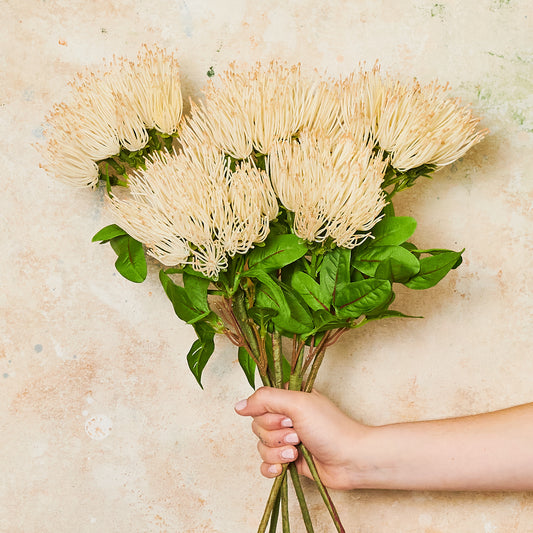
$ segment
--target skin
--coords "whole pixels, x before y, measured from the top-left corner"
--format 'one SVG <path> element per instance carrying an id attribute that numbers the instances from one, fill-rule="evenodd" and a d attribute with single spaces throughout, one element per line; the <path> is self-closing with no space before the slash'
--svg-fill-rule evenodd
<path id="1" fill-rule="evenodd" d="M 308 393 L 262 387 L 246 400 L 239 402 L 235 407 L 237 414 L 253 417 L 252 430 L 259 439 L 258 450 L 262 459 L 261 472 L 267 478 L 276 477 L 281 471 L 281 464 L 296 461 L 298 472 L 311 478 L 303 457 L 299 457 L 295 445 L 302 441 L 312 454 L 322 481 L 328 488 L 345 490 L 361 488 L 420 490 L 533 490 L 533 403 L 484 414 L 450 419 L 372 426 L 363 425 L 349 417 L 327 398 L 316 391 Z"/>

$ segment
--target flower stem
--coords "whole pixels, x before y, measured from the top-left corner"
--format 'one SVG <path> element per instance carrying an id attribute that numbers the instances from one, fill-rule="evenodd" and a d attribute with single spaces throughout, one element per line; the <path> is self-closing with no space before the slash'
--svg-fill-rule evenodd
<path id="1" fill-rule="evenodd" d="M 278 519 L 279 515 L 280 503 L 280 493 L 278 493 L 274 505 L 271 516 L 270 521 L 269 533 L 276 533 Z"/>
<path id="2" fill-rule="evenodd" d="M 279 492 L 288 467 L 286 463 L 282 467 L 282 471 L 280 475 L 276 478 L 272 486 L 270 494 L 266 504 L 264 512 L 257 533 L 265 533 L 271 515 L 272 515 Z"/>
<path id="3" fill-rule="evenodd" d="M 281 341 L 281 334 L 275 330 L 272 336 L 272 349 L 274 365 L 275 387 L 282 388 L 283 384 L 282 369 Z"/>
<path id="4" fill-rule="evenodd" d="M 287 475 L 285 475 L 282 482 L 281 489 L 281 501 L 282 523 L 282 529 L 283 533 L 290 533 L 289 513 L 288 504 L 288 480 Z"/>
<path id="5" fill-rule="evenodd" d="M 311 455 L 307 449 L 302 443 L 297 447 L 304 457 L 309 468 L 313 478 L 317 485 L 318 489 L 329 512 L 331 516 L 336 528 L 339 533 L 345 533 L 345 530 L 340 520 L 339 516 L 326 488 L 323 484 L 321 480 Z"/>
<path id="6" fill-rule="evenodd" d="M 289 464 L 289 469 L 295 492 L 301 508 L 302 516 L 306 529 L 307 533 L 314 533 L 314 531 L 311 520 L 309 512 L 304 495 L 302 487 L 300 481 L 296 466 L 293 462 Z"/>

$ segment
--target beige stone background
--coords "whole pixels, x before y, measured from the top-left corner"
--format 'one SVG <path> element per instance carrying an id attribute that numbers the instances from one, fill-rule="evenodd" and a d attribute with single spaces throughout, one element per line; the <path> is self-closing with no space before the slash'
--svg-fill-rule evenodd
<path id="1" fill-rule="evenodd" d="M 233 404 L 251 392 L 239 368 L 234 347 L 222 338 L 204 373 L 205 391 L 199 389 L 184 360 L 193 338 L 193 329 L 177 320 L 157 281 L 157 265 L 151 262 L 148 281 L 138 286 L 116 276 L 112 249 L 90 243 L 92 235 L 107 223 L 100 193 L 75 190 L 47 178 L 31 145 L 43 137 L 41 124 L 50 107 L 68 93 L 67 83 L 76 72 L 114 54 L 134 56 L 143 41 L 178 50 L 186 97 L 197 95 L 211 66 L 218 73 L 233 61 L 256 61 L 278 57 L 335 75 L 351 71 L 359 62 L 380 60 L 384 70 L 427 81 L 437 78 L 452 83 L 454 93 L 473 105 L 492 134 L 460 161 L 398 197 L 397 212 L 418 218 L 415 240 L 420 247 L 466 248 L 464 264 L 433 290 L 400 293 L 394 308 L 426 317 L 422 320 L 392 320 L 373 324 L 344 337 L 330 353 L 316 384 L 348 413 L 370 424 L 464 415 L 533 401 L 532 304 L 530 297 L 532 268 L 533 122 L 533 10 L 530 0 L 400 0 L 396 1 L 242 0 L 2 0 L 0 43 L 0 180 L 1 260 L 0 321 L 0 531 L 9 533 L 254 532 L 271 483 L 258 475 L 259 462 L 248 421 L 234 415 Z M 533 533 L 533 499 L 530 494 L 356 491 L 333 493 L 349 533 Z M 333 530 L 318 495 L 309 496 L 317 533 Z M 292 531 L 304 531 L 297 520 Z"/>

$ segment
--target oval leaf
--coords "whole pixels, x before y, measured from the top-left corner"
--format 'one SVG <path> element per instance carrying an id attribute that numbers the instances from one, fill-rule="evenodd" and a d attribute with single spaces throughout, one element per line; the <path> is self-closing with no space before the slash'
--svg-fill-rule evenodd
<path id="1" fill-rule="evenodd" d="M 414 276 L 419 272 L 420 268 L 419 262 L 417 258 L 405 248 L 401 246 L 372 246 L 356 253 L 352 261 L 352 266 L 361 272 L 368 276 L 395 281 L 405 281 Z"/>
<path id="2" fill-rule="evenodd" d="M 337 294 L 334 304 L 337 310 L 337 316 L 340 318 L 355 318 L 370 312 L 384 304 L 390 298 L 391 290 L 391 283 L 387 280 L 371 279 L 361 280 L 343 286 L 341 290 Z"/>
<path id="3" fill-rule="evenodd" d="M 405 284 L 409 288 L 417 290 L 426 289 L 432 287 L 445 277 L 448 272 L 458 263 L 464 250 L 459 252 L 448 251 L 420 259 L 420 269 L 419 273 Z"/>
<path id="4" fill-rule="evenodd" d="M 264 246 L 254 248 L 250 253 L 248 257 L 248 266 L 250 271 L 258 271 L 256 270 L 269 271 L 279 269 L 295 261 L 303 256 L 307 253 L 307 247 L 303 241 L 295 235 L 291 234 L 286 234 L 282 235 L 275 235 L 267 239 Z M 250 272 L 244 272 L 247 276 Z"/>
<path id="5" fill-rule="evenodd" d="M 254 390 L 255 388 L 255 379 L 256 363 L 251 357 L 246 349 L 242 347 L 239 347 L 238 352 L 238 360 L 241 367 L 244 372 L 249 383 Z"/>
<path id="6" fill-rule="evenodd" d="M 304 272 L 299 271 L 294 273 L 291 280 L 291 285 L 301 296 L 307 305 L 312 309 L 316 311 L 320 310 L 320 309 L 328 311 L 331 304 L 331 295 L 312 278 Z"/>
<path id="7" fill-rule="evenodd" d="M 194 325 L 198 338 L 193 344 L 187 355 L 188 366 L 202 388 L 201 379 L 202 373 L 207 363 L 214 351 L 214 339 L 215 331 L 209 326 L 203 323 L 199 323 Z"/>
<path id="8" fill-rule="evenodd" d="M 144 250 L 142 244 L 128 235 L 121 235 L 110 240 L 110 244 L 117 254 L 117 259 L 115 263 L 115 267 L 120 274 L 127 279 L 133 282 L 139 283 L 145 281 L 147 274 L 147 265 Z"/>
<path id="9" fill-rule="evenodd" d="M 166 294 L 173 306 L 175 313 L 180 319 L 188 323 L 193 324 L 205 317 L 209 314 L 209 310 L 198 309 L 193 303 L 188 296 L 186 289 L 174 283 L 166 273 L 162 269 L 159 274 L 160 281 Z"/>
<path id="10" fill-rule="evenodd" d="M 350 270 L 351 250 L 338 247 L 325 253 L 320 270 L 320 285 L 327 293 L 330 297 L 330 302 L 334 300 L 337 287 L 350 282 Z"/>
<path id="11" fill-rule="evenodd" d="M 403 217 L 385 216 L 381 221 L 376 224 L 372 230 L 373 239 L 368 241 L 369 246 L 399 245 L 406 241 L 415 231 L 417 224 L 416 220 L 411 217 Z"/>
<path id="12" fill-rule="evenodd" d="M 116 224 L 112 224 L 107 226 L 103 228 L 92 237 L 92 242 L 96 242 L 101 241 L 99 242 L 105 243 L 114 238 L 118 236 L 127 235 L 125 231 Z"/>

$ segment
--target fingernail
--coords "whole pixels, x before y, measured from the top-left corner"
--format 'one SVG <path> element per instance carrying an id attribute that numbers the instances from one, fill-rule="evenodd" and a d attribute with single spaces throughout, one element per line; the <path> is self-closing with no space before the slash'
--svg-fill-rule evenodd
<path id="1" fill-rule="evenodd" d="M 281 426 L 284 427 L 292 427 L 293 425 L 293 423 L 291 419 L 289 418 L 284 418 L 281 422 Z"/>
<path id="2" fill-rule="evenodd" d="M 290 444 L 297 444 L 299 441 L 299 439 L 296 433 L 289 433 L 285 438 L 285 442 L 289 443 Z"/>
<path id="3" fill-rule="evenodd" d="M 247 404 L 247 400 L 245 399 L 236 403 L 234 407 L 236 409 L 234 410 L 240 411 L 246 408 Z"/>
<path id="4" fill-rule="evenodd" d="M 293 449 L 289 448 L 288 449 L 284 449 L 281 453 L 281 457 L 285 459 L 294 459 L 295 457 L 295 453 Z"/>
<path id="5" fill-rule="evenodd" d="M 268 472 L 276 475 L 280 473 L 281 469 L 280 465 L 275 464 L 268 466 Z"/>

